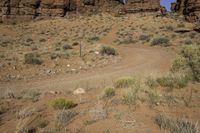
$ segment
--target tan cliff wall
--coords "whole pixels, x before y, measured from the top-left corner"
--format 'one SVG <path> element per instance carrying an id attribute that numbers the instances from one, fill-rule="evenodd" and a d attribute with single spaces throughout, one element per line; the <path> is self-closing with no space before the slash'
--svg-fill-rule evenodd
<path id="1" fill-rule="evenodd" d="M 62 17 L 66 15 L 71 12 L 76 12 L 83 13 L 88 12 L 92 13 L 99 12 L 107 11 L 112 12 L 116 11 L 116 7 L 127 8 L 134 10 L 138 12 L 143 11 L 155 11 L 159 10 L 160 4 L 160 0 L 128 0 L 127 4 L 122 4 L 122 2 L 115 0 L 0 0 L 0 16 L 1 20 L 5 22 L 14 21 L 22 21 L 31 20 L 40 17 Z"/>

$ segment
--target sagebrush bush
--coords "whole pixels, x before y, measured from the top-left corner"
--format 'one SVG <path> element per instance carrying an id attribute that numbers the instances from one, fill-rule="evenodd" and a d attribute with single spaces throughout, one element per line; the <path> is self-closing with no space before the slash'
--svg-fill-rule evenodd
<path id="1" fill-rule="evenodd" d="M 169 45 L 170 41 L 169 38 L 165 37 L 159 37 L 154 39 L 153 39 L 151 43 L 152 46 L 154 46 L 158 45 L 166 47 L 170 45 L 170 43 Z"/>
<path id="2" fill-rule="evenodd" d="M 115 96 L 115 89 L 113 88 L 106 88 L 104 91 L 104 97 L 110 98 L 114 96 Z"/>
<path id="3" fill-rule="evenodd" d="M 29 54 L 25 54 L 24 59 L 25 57 L 25 63 L 27 64 L 31 64 L 38 65 L 42 64 L 42 60 L 40 58 L 39 60 L 39 55 L 38 55 L 34 53 L 27 53 Z"/>
<path id="4" fill-rule="evenodd" d="M 173 88 L 182 88 L 186 87 L 189 81 L 188 77 L 184 75 L 175 74 L 171 74 L 169 75 L 157 78 L 157 82 L 158 82 L 160 86 L 164 87 Z"/>
<path id="5" fill-rule="evenodd" d="M 136 82 L 134 78 L 132 77 L 125 77 L 121 78 L 115 81 L 114 86 L 116 88 L 129 88 L 130 87 Z"/>
<path id="6" fill-rule="evenodd" d="M 200 80 L 200 45 L 187 45 L 189 46 L 184 46 L 181 50 L 177 57 L 176 58 L 172 66 L 172 69 L 170 69 L 174 72 L 178 72 L 183 71 L 186 75 L 187 73 L 188 77 L 192 78 L 194 80 L 199 82 Z"/>
<path id="7" fill-rule="evenodd" d="M 161 114 L 160 114 L 156 116 L 155 119 L 156 124 L 162 129 L 168 129 L 173 133 L 199 133 L 198 129 L 197 124 L 193 124 L 192 122 L 185 119 L 175 118 L 171 117 Z"/>
<path id="8" fill-rule="evenodd" d="M 76 104 L 71 100 L 67 100 L 64 98 L 57 98 L 55 99 L 51 101 L 50 100 L 50 105 L 55 109 L 69 109 L 74 107 L 78 105 Z"/>
<path id="9" fill-rule="evenodd" d="M 100 52 L 102 55 L 117 55 L 117 52 L 116 51 L 113 47 L 109 46 L 105 46 L 105 45 L 101 47 Z"/>

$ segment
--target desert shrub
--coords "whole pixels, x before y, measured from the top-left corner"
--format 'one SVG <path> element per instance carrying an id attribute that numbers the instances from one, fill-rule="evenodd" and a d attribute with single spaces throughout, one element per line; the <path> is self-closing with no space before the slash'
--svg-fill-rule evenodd
<path id="1" fill-rule="evenodd" d="M 91 41 L 97 41 L 101 39 L 97 36 L 91 36 L 93 37 L 89 37 L 88 39 L 89 43 Z"/>
<path id="2" fill-rule="evenodd" d="M 105 46 L 105 45 L 101 47 L 100 52 L 102 55 L 106 55 L 104 54 L 109 55 L 115 55 L 118 53 L 116 51 L 113 47 L 109 46 Z"/>
<path id="3" fill-rule="evenodd" d="M 165 27 L 167 30 L 172 31 L 174 30 L 174 27 L 171 25 L 169 25 Z"/>
<path id="4" fill-rule="evenodd" d="M 115 42 L 117 42 L 119 44 L 128 44 L 136 42 L 135 41 L 133 37 L 133 33 L 132 35 L 131 31 L 124 31 L 122 28 L 121 31 L 120 31 L 116 33 L 116 37 Z"/>
<path id="5" fill-rule="evenodd" d="M 115 96 L 115 89 L 113 88 L 106 88 L 104 91 L 104 97 L 108 97 L 109 98 Z"/>
<path id="6" fill-rule="evenodd" d="M 60 57 L 60 55 L 56 53 L 52 53 L 50 57 L 51 59 L 52 60 L 53 60 Z"/>
<path id="7" fill-rule="evenodd" d="M 31 43 L 33 42 L 33 39 L 32 38 L 28 38 L 26 41 L 26 42 Z"/>
<path id="8" fill-rule="evenodd" d="M 38 127 L 41 128 L 45 128 L 49 123 L 49 121 L 43 119 L 38 122 Z"/>
<path id="9" fill-rule="evenodd" d="M 185 26 L 185 24 L 184 23 L 181 23 L 177 24 L 177 27 L 180 28 L 184 28 Z"/>
<path id="10" fill-rule="evenodd" d="M 187 76 L 184 75 L 174 74 L 175 75 L 171 74 L 169 75 L 157 78 L 157 81 L 159 84 L 160 85 L 163 87 L 174 88 L 183 88 L 187 86 L 189 80 Z"/>
<path id="11" fill-rule="evenodd" d="M 71 100 L 67 100 L 64 98 L 57 98 L 55 99 L 51 101 L 50 100 L 50 105 L 55 109 L 69 109 L 74 107 L 78 105 L 76 104 Z"/>
<path id="12" fill-rule="evenodd" d="M 24 59 L 25 57 L 25 63 L 28 64 L 38 65 L 42 64 L 42 61 L 43 60 L 39 59 L 39 55 L 38 55 L 34 53 L 27 53 L 29 54 L 25 54 Z"/>
<path id="13" fill-rule="evenodd" d="M 185 119 L 175 118 L 177 119 L 161 114 L 160 114 L 156 116 L 155 119 L 156 124 L 162 129 L 168 129 L 173 133 L 196 133 L 200 132 L 198 130 L 197 124 L 193 124 L 192 122 Z"/>
<path id="14" fill-rule="evenodd" d="M 172 66 L 172 70 L 173 72 L 177 72 L 182 71 L 194 80 L 199 82 L 200 80 L 200 66 L 199 68 L 200 64 L 200 45 L 190 45 L 183 47 L 178 55 L 175 60 Z"/>
<path id="15" fill-rule="evenodd" d="M 74 42 L 72 45 L 73 46 L 78 46 L 80 44 L 78 42 Z"/>
<path id="16" fill-rule="evenodd" d="M 135 79 L 131 77 L 125 77 L 121 78 L 115 81 L 114 86 L 116 88 L 128 88 L 132 86 L 135 82 Z"/>
<path id="17" fill-rule="evenodd" d="M 187 39 L 183 42 L 187 45 L 189 45 L 193 43 L 192 41 L 193 40 Z"/>
<path id="18" fill-rule="evenodd" d="M 75 116 L 79 114 L 78 113 L 74 111 L 60 111 L 62 112 L 58 112 L 56 115 L 56 126 L 58 127 L 62 127 L 70 123 L 70 121 L 72 121 Z"/>
<path id="19" fill-rule="evenodd" d="M 17 131 L 17 133 L 36 133 L 36 128 L 32 127 L 30 128 L 22 128 Z"/>
<path id="20" fill-rule="evenodd" d="M 152 77 L 148 77 L 145 82 L 145 83 L 149 88 L 153 89 L 158 87 L 158 84 L 155 78 L 154 80 Z"/>
<path id="21" fill-rule="evenodd" d="M 64 44 L 66 45 L 63 45 L 63 49 L 65 50 L 70 49 L 72 49 L 72 46 L 68 44 Z"/>
<path id="22" fill-rule="evenodd" d="M 44 38 L 42 38 L 38 41 L 41 42 L 46 42 L 46 39 Z"/>
<path id="23" fill-rule="evenodd" d="M 35 112 L 35 108 L 32 108 L 29 107 L 25 108 L 16 113 L 17 118 L 20 119 L 25 119 L 25 118 L 33 116 L 36 111 Z"/>
<path id="24" fill-rule="evenodd" d="M 196 37 L 197 33 L 193 32 L 189 34 L 189 36 L 192 40 L 193 39 Z"/>
<path id="25" fill-rule="evenodd" d="M 2 102 L 0 102 L 0 115 L 7 112 L 9 110 L 9 106 L 8 103 Z"/>
<path id="26" fill-rule="evenodd" d="M 132 87 L 128 89 L 124 95 L 123 96 L 122 102 L 125 104 L 130 106 L 131 105 L 136 105 L 137 103 L 138 98 L 139 100 L 139 92 L 141 88 L 141 86 L 139 82 L 135 82 L 133 86 L 132 84 Z"/>
<path id="27" fill-rule="evenodd" d="M 22 98 L 27 100 L 38 101 L 39 98 L 41 94 L 39 91 L 35 90 L 29 90 L 27 91 L 23 91 L 22 94 L 23 95 Z"/>
<path id="28" fill-rule="evenodd" d="M 99 121 L 97 120 L 102 120 L 106 118 L 107 118 L 108 114 L 108 110 L 104 107 L 105 106 L 101 104 L 97 104 L 96 106 L 89 111 L 90 115 L 92 119 L 92 120 Z"/>
<path id="29" fill-rule="evenodd" d="M 156 38 L 152 40 L 151 45 L 153 46 L 158 45 L 163 46 L 167 47 L 165 46 L 169 46 L 169 42 L 170 42 L 169 38 L 165 37 L 158 37 L 160 38 Z"/>
<path id="30" fill-rule="evenodd" d="M 148 99 L 149 97 L 149 102 L 151 105 L 149 106 L 152 106 L 153 104 L 153 106 L 158 104 L 160 101 L 160 97 L 157 91 L 155 90 L 151 90 L 149 91 L 148 92 L 148 97 L 149 95 Z"/>
<path id="31" fill-rule="evenodd" d="M 84 123 L 85 126 L 91 125 L 96 122 L 98 121 L 95 120 L 86 120 Z"/>
<path id="32" fill-rule="evenodd" d="M 150 41 L 150 35 L 140 35 L 139 40 L 145 41 L 148 42 Z"/>

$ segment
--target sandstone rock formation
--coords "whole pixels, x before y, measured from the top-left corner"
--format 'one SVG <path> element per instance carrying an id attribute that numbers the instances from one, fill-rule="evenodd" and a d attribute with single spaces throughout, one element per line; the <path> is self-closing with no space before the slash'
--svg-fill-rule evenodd
<path id="1" fill-rule="evenodd" d="M 188 21 L 196 21 L 200 19 L 200 0 L 177 0 L 177 2 L 173 3 L 172 4 L 172 8 L 171 6 L 172 11 L 177 12 L 184 15 Z"/>
<path id="2" fill-rule="evenodd" d="M 115 7 L 119 7 L 128 9 L 134 12 L 148 11 L 158 11 L 160 7 L 160 0 L 129 0 L 125 5 L 119 0 L 0 0 L 0 16 L 1 20 L 5 22 L 22 21 L 30 20 L 39 17 L 53 17 L 57 16 L 61 17 L 65 16 L 68 12 L 76 12 L 83 13 L 88 12 L 92 13 L 106 11 L 116 11 Z"/>

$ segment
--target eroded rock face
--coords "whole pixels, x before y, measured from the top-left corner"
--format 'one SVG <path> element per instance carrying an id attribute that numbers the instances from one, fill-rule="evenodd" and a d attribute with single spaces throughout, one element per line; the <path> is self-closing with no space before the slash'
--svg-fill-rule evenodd
<path id="1" fill-rule="evenodd" d="M 122 3 L 121 0 L 1 0 L 0 3 L 0 17 L 4 22 L 23 21 L 34 19 L 40 17 L 53 17 L 57 16 L 61 17 L 65 16 L 68 12 L 76 12 L 83 13 L 88 12 L 92 13 L 99 12 L 107 11 L 111 12 L 119 9 L 115 7 L 119 7 L 129 9 L 135 12 L 148 11 L 158 11 L 160 7 L 160 0 L 130 0 L 125 4 Z"/>
<path id="2" fill-rule="evenodd" d="M 187 20 L 193 22 L 191 21 L 196 21 L 200 19 L 200 0 L 177 0 L 177 2 L 176 3 L 172 3 L 172 11 L 177 12 L 181 14 L 185 15 L 185 16 Z"/>

